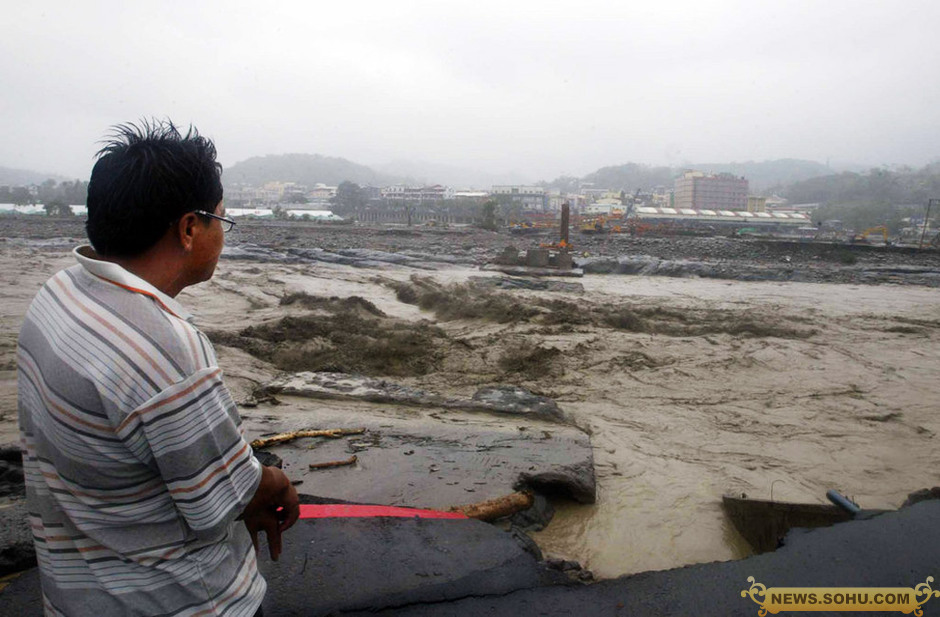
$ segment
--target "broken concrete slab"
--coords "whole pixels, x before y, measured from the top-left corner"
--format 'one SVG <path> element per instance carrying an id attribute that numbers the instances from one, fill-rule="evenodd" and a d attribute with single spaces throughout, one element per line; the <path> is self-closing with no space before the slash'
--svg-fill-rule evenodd
<path id="1" fill-rule="evenodd" d="M 264 394 L 283 394 L 313 398 L 332 399 L 355 399 L 378 403 L 388 403 L 473 411 L 486 411 L 503 414 L 530 415 L 546 420 L 561 422 L 565 421 L 565 416 L 553 399 L 537 395 L 517 386 L 487 386 L 478 390 L 470 400 L 449 397 L 385 380 L 360 375 L 332 372 L 301 372 L 284 375 L 264 385 L 259 391 Z M 249 403 L 257 403 L 257 397 Z"/>
<path id="2" fill-rule="evenodd" d="M 547 397 L 536 395 L 518 386 L 487 386 L 479 389 L 473 396 L 472 400 L 487 409 L 495 411 L 525 415 L 533 415 L 547 419 L 563 420 L 564 416 L 555 401 Z"/>
<path id="3" fill-rule="evenodd" d="M 276 416 L 265 416 L 263 424 L 255 419 L 265 411 L 260 407 L 242 414 L 250 440 L 267 433 L 316 428 L 364 428 L 366 433 L 339 439 L 300 439 L 268 449 L 283 460 L 285 472 L 294 480 L 304 482 L 298 490 L 341 500 L 404 506 L 446 508 L 501 497 L 526 486 L 537 487 L 538 491 L 593 504 L 596 494 L 592 447 L 588 435 L 576 427 L 547 422 L 537 417 L 492 416 L 441 408 L 377 405 L 351 400 L 318 401 L 281 394 Z M 309 464 L 349 459 L 354 453 L 358 459 L 353 465 L 325 470 L 309 470 Z"/>
<path id="4" fill-rule="evenodd" d="M 512 534 L 476 520 L 457 520 L 394 518 L 334 518 L 300 521 L 284 535 L 284 549 L 278 562 L 271 562 L 265 546 L 259 551 L 259 569 L 269 585 L 263 606 L 265 617 L 330 615 L 353 610 L 371 611 L 423 602 L 445 602 L 476 595 L 507 593 L 540 585 L 565 582 L 566 576 L 541 564 L 519 544 Z M 0 594 L 4 607 L 3 615 L 34 615 L 41 606 L 38 570 L 34 568 L 13 580 Z"/>
<path id="5" fill-rule="evenodd" d="M 265 393 L 294 395 L 312 398 L 337 399 L 356 399 L 378 403 L 408 404 L 422 406 L 444 406 L 448 399 L 439 395 L 385 380 L 359 375 L 335 372 L 305 372 L 287 374 L 265 384 L 260 390 Z"/>
<path id="6" fill-rule="evenodd" d="M 328 615 L 339 611 L 384 609 L 419 602 L 443 602 L 480 594 L 507 593 L 562 579 L 558 574 L 541 565 L 514 540 L 511 534 L 480 521 L 462 520 L 373 518 L 369 519 L 320 519 L 315 522 L 302 520 L 285 536 L 286 546 L 279 562 L 271 562 L 263 552 L 258 564 L 269 585 L 264 607 L 265 616 L 310 615 Z"/>
<path id="7" fill-rule="evenodd" d="M 940 516 L 940 501 L 932 500 L 867 520 L 842 523 L 832 527 L 791 533 L 785 546 L 776 551 L 738 561 L 704 564 L 657 572 L 648 572 L 581 586 L 546 586 L 520 590 L 511 594 L 480 596 L 456 601 L 418 604 L 382 612 L 388 617 L 421 617 L 485 615 L 496 617 L 520 617 L 526 615 L 563 615 L 624 617 L 646 615 L 679 616 L 692 615 L 753 617 L 761 608 L 748 597 L 742 597 L 741 591 L 749 588 L 748 576 L 766 587 L 888 587 L 913 588 L 936 576 L 940 537 L 936 522 Z M 934 598 L 926 604 L 927 608 L 940 601 Z M 844 615 L 840 612 L 826 612 L 827 615 Z M 353 615 L 366 617 L 366 612 Z"/>

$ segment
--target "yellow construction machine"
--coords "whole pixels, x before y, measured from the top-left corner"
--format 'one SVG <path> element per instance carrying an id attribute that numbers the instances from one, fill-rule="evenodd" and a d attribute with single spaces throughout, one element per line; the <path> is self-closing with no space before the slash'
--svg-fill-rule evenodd
<path id="1" fill-rule="evenodd" d="M 876 233 L 882 236 L 884 244 L 889 244 L 888 239 L 888 229 L 884 224 L 879 226 L 873 227 L 865 230 L 859 234 L 853 235 L 850 239 L 850 243 L 868 243 L 868 235 Z"/>

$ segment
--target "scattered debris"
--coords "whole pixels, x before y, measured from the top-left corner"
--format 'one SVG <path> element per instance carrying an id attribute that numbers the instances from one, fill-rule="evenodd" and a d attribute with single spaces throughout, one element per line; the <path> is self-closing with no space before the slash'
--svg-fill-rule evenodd
<path id="1" fill-rule="evenodd" d="M 319 470 L 351 465 L 355 464 L 359 458 L 355 455 L 353 455 L 348 459 L 317 463 L 309 463 L 309 469 L 314 470 Z"/>
<path id="2" fill-rule="evenodd" d="M 449 511 L 462 513 L 468 517 L 484 521 L 491 521 L 512 515 L 530 508 L 534 502 L 534 497 L 531 491 L 521 491 L 505 496 L 473 504 L 450 507 Z"/>
<path id="3" fill-rule="evenodd" d="M 251 447 L 256 450 L 276 444 L 285 443 L 299 438 L 314 437 L 318 437 L 339 438 L 345 435 L 357 435 L 365 432 L 365 428 L 344 429 L 346 428 L 339 428 L 335 429 L 301 430 L 278 434 L 273 436 L 258 439 L 251 442 Z"/>

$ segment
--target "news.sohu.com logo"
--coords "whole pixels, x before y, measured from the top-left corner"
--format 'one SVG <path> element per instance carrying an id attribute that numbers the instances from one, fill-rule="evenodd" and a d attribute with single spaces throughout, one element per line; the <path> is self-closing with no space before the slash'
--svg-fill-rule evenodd
<path id="1" fill-rule="evenodd" d="M 930 585 L 934 581 L 934 577 L 927 577 L 925 583 L 921 583 L 912 588 L 828 588 L 818 587 L 792 588 L 776 587 L 768 588 L 762 584 L 756 582 L 752 576 L 747 578 L 751 588 L 741 591 L 741 597 L 749 597 L 760 606 L 758 617 L 785 611 L 891 611 L 923 617 L 922 606 L 933 597 L 940 597 L 940 590 L 933 590 Z"/>

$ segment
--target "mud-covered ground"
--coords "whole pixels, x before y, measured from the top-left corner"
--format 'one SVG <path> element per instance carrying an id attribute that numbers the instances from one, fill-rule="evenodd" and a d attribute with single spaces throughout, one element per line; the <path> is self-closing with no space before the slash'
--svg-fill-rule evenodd
<path id="1" fill-rule="evenodd" d="M 661 237 L 620 234 L 584 235 L 572 232 L 571 238 L 577 261 L 588 273 L 611 273 L 746 280 L 766 280 L 874 284 L 889 283 L 940 286 L 940 250 L 921 251 L 908 247 L 827 244 L 780 240 L 774 241 L 723 236 L 707 237 L 681 236 Z M 277 250 L 294 249 L 323 249 L 327 251 L 361 249 L 427 257 L 438 257 L 454 263 L 480 265 L 492 260 L 508 245 L 522 250 L 557 241 L 557 232 L 543 231 L 537 234 L 518 236 L 504 231 L 490 232 L 469 227 L 443 228 L 392 226 L 325 225 L 300 221 L 264 221 L 241 219 L 229 237 L 230 245 L 257 245 Z M 69 237 L 79 239 L 85 237 L 82 219 L 58 219 L 36 216 L 0 217 L 0 237 L 46 239 Z"/>
<path id="2" fill-rule="evenodd" d="M 730 492 L 783 500 L 823 502 L 826 489 L 838 488 L 869 508 L 897 507 L 912 490 L 940 484 L 937 468 L 940 394 L 940 290 L 902 275 L 896 284 L 860 284 L 860 268 L 934 269 L 936 256 L 859 249 L 855 264 L 824 258 L 825 246 L 813 254 L 779 253 L 780 246 L 725 239 L 598 239 L 589 253 L 618 257 L 617 242 L 629 243 L 662 260 L 689 261 L 694 250 L 722 251 L 723 268 L 762 268 L 777 272 L 804 258 L 816 271 L 849 284 L 724 280 L 712 277 L 589 274 L 580 279 L 525 280 L 479 270 L 478 265 L 511 241 L 522 249 L 529 240 L 474 230 L 371 229 L 271 223 L 241 225 L 228 240 L 232 250 L 260 244 L 265 250 L 230 253 L 211 282 L 185 291 L 180 298 L 214 340 L 229 384 L 253 432 L 276 430 L 279 421 L 297 426 L 299 414 L 316 411 L 333 422 L 366 418 L 376 427 L 424 426 L 530 433 L 552 449 L 552 428 L 520 429 L 521 422 L 440 412 L 428 407 L 285 397 L 280 405 L 258 394 L 272 379 L 302 371 L 356 373 L 463 401 L 490 385 L 518 385 L 557 402 L 567 421 L 589 433 L 597 479 L 596 505 L 557 498 L 555 519 L 535 537 L 547 554 L 580 560 L 600 577 L 743 556 L 748 551 L 719 508 L 721 494 Z M 0 373 L 0 443 L 15 437 L 15 336 L 26 304 L 48 275 L 73 262 L 67 251 L 73 240 L 39 240 L 81 236 L 81 224 L 73 221 L 0 220 Z M 478 479 L 446 467 L 447 454 L 421 468 L 414 462 L 438 445 L 398 437 L 391 441 L 400 451 L 402 495 L 420 495 L 417 485 L 430 480 L 466 494 Z M 356 482 L 367 485 L 368 464 L 354 468 L 304 473 L 304 488 L 316 492 L 317 483 L 343 485 L 343 473 L 357 473 Z M 325 458 L 341 458 L 357 448 L 351 440 L 322 451 Z M 498 448 L 481 451 L 474 470 L 497 463 Z M 374 251 L 418 256 L 399 263 Z M 286 249 L 325 249 L 303 254 Z"/>

